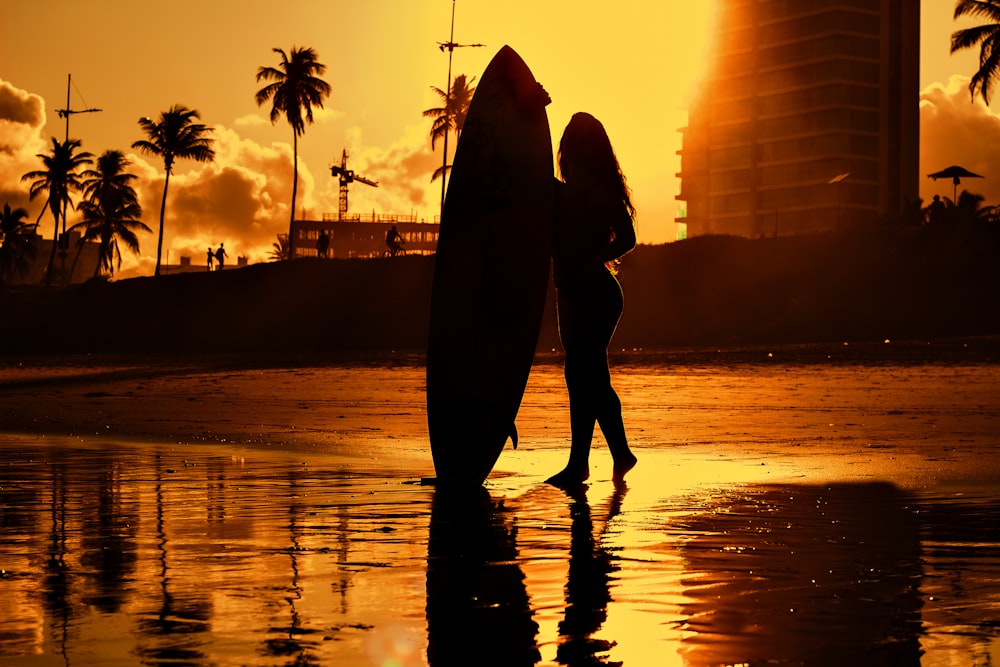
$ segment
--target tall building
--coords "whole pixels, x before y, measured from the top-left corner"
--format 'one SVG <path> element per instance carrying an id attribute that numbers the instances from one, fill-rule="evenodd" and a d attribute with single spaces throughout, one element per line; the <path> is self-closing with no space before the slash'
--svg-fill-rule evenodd
<path id="1" fill-rule="evenodd" d="M 690 108 L 681 151 L 681 191 L 677 198 L 685 202 L 687 235 L 732 234 L 751 237 L 829 229 L 848 222 L 873 224 L 898 214 L 918 200 L 919 100 L 919 0 L 717 0 L 716 28 L 706 79 Z"/>

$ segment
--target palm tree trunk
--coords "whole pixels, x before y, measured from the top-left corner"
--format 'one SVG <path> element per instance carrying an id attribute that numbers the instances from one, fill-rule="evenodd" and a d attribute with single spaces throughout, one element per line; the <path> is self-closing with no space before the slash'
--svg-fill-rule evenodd
<path id="1" fill-rule="evenodd" d="M 68 283 L 72 282 L 72 277 L 75 271 L 75 269 L 84 246 L 84 239 L 86 236 L 86 231 L 78 241 L 77 252 L 76 252 L 69 272 L 67 281 Z"/>
<path id="2" fill-rule="evenodd" d="M 169 182 L 170 170 L 168 167 L 165 172 L 165 180 L 161 205 L 159 227 L 159 235 L 157 249 L 157 255 L 154 276 L 160 276 L 162 249 L 164 234 L 164 226 L 165 208 L 167 196 L 167 190 Z"/>
<path id="3" fill-rule="evenodd" d="M 52 249 L 45 275 L 44 287 L 48 288 L 51 283 L 51 277 L 55 258 L 59 242 L 59 214 L 53 209 L 53 215 L 55 219 L 55 223 Z"/>
<path id="4" fill-rule="evenodd" d="M 291 207 L 288 241 L 288 259 L 294 259 L 295 255 L 294 236 L 293 231 L 297 190 L 298 171 L 297 164 L 297 133 L 293 127 L 293 181 Z"/>
<path id="5" fill-rule="evenodd" d="M 99 250 L 98 259 L 93 276 L 94 279 L 99 278 L 100 271 L 102 264 L 102 260 L 106 251 L 105 246 L 103 240 L 101 246 Z"/>

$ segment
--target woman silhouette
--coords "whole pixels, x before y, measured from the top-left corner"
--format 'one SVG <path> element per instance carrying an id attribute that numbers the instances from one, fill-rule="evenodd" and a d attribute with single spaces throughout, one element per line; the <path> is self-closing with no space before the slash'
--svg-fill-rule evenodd
<path id="1" fill-rule="evenodd" d="M 570 402 L 571 450 L 567 467 L 546 481 L 562 488 L 577 485 L 589 478 L 589 454 L 595 423 L 599 425 L 613 457 L 613 480 L 619 484 L 638 461 L 628 446 L 621 411 L 621 402 L 611 383 L 607 350 L 623 309 L 622 289 L 615 275 L 615 262 L 635 247 L 634 210 L 624 176 L 603 125 L 590 114 L 576 113 L 567 125 L 559 145 L 558 162 L 562 180 L 557 186 L 555 247 L 553 257 L 560 336 L 565 354 L 565 375 Z"/>

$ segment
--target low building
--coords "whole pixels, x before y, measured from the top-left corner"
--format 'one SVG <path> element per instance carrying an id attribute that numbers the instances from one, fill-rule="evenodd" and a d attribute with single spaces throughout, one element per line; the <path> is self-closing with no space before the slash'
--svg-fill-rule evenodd
<path id="1" fill-rule="evenodd" d="M 197 263 L 193 262 L 191 257 L 182 255 L 178 264 L 174 265 L 170 264 L 161 264 L 160 271 L 160 275 L 169 275 L 183 273 L 194 273 L 220 270 L 218 265 L 214 260 L 210 269 L 207 263 L 207 259 Z M 249 263 L 248 257 L 244 256 L 238 256 L 235 263 L 226 262 L 223 266 L 223 270 L 246 267 Z"/>
<path id="2" fill-rule="evenodd" d="M 350 214 L 343 216 L 335 214 L 325 214 L 321 220 L 297 220 L 293 221 L 294 252 L 296 257 L 319 256 L 318 242 L 322 233 L 326 233 L 329 239 L 327 258 L 363 258 L 384 256 L 388 250 L 385 237 L 394 226 L 402 238 L 405 252 L 409 254 L 432 254 L 436 249 L 439 227 L 439 223 L 418 221 L 416 217 L 391 214 L 372 214 Z"/>
<path id="3" fill-rule="evenodd" d="M 99 260 L 99 242 L 81 242 L 81 235 L 79 231 L 70 231 L 61 235 L 61 241 L 53 258 L 53 240 L 36 236 L 34 244 L 35 252 L 34 260 L 29 262 L 26 274 L 15 276 L 11 283 L 15 285 L 43 284 L 51 257 L 52 261 L 52 275 L 50 283 L 54 285 L 83 282 L 93 277 Z M 71 270 L 73 275 L 66 279 Z"/>

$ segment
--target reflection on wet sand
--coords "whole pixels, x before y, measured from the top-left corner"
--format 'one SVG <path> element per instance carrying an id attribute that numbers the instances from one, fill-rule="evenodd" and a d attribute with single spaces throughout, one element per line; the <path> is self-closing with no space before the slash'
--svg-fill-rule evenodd
<path id="1" fill-rule="evenodd" d="M 926 602 L 922 611 L 923 624 L 928 631 L 921 644 L 928 654 L 951 657 L 951 664 L 1000 665 L 1000 500 L 996 498 L 997 488 L 961 489 L 922 506 L 920 516 L 924 574 L 922 594 Z M 944 659 L 938 664 L 948 664 Z"/>
<path id="2" fill-rule="evenodd" d="M 602 657 L 613 647 L 613 642 L 595 637 L 607 619 L 607 610 L 611 601 L 611 575 L 618 567 L 613 556 L 605 547 L 600 533 L 596 534 L 591 509 L 587 497 L 587 487 L 579 486 L 566 491 L 570 499 L 571 536 L 568 571 L 565 593 L 565 616 L 558 626 L 560 637 L 556 658 L 559 663 L 567 665 L 605 664 Z M 626 489 L 623 484 L 616 488 L 603 522 L 605 526 L 619 513 Z"/>
<path id="3" fill-rule="evenodd" d="M 684 579 L 688 636 L 684 651 L 690 665 L 755 664 L 765 660 L 779 664 L 881 665 L 920 665 L 921 571 L 918 509 L 911 496 L 884 482 L 816 486 L 779 486 L 733 491 L 716 498 L 707 512 L 690 517 L 686 529 L 692 534 L 681 549 L 689 573 Z"/>
<path id="4" fill-rule="evenodd" d="M 993 483 L 950 489 L 906 489 L 884 482 L 801 484 L 692 480 L 683 490 L 642 477 L 627 493 L 600 479 L 567 494 L 527 475 L 507 475 L 487 489 L 457 497 L 419 484 L 419 476 L 388 468 L 364 471 L 332 455 L 307 461 L 289 454 L 247 450 L 47 441 L 0 450 L 0 666 L 97 665 L 433 665 L 471 664 L 554 665 L 904 665 L 995 664 L 1000 657 L 1000 626 L 996 622 L 1000 589 L 1000 489 Z M 643 461 L 664 466 L 677 457 L 647 450 Z"/>
<path id="5" fill-rule="evenodd" d="M 39 446 L 4 452 L 0 478 L 0 565 L 0 665 L 172 665 L 223 665 L 326 664 L 342 656 L 354 656 L 355 664 L 368 664 L 367 653 L 378 650 L 389 619 L 396 653 L 402 638 L 411 640 L 399 664 L 420 664 L 422 617 L 412 613 L 413 592 L 425 558 L 426 529 L 417 518 L 426 517 L 428 491 L 404 483 L 397 472 L 382 478 L 332 467 L 315 470 L 302 460 L 262 455 L 253 460 L 162 446 L 119 446 L 100 442 L 100 448 L 63 443 L 60 447 Z"/>
<path id="6" fill-rule="evenodd" d="M 492 665 L 516 667 L 535 664 L 540 658 L 536 643 L 537 625 L 533 618 L 518 559 L 516 519 L 483 488 L 458 490 L 437 489 L 432 503 L 427 566 L 427 599 L 428 663 L 434 667 L 457 665 Z"/>

